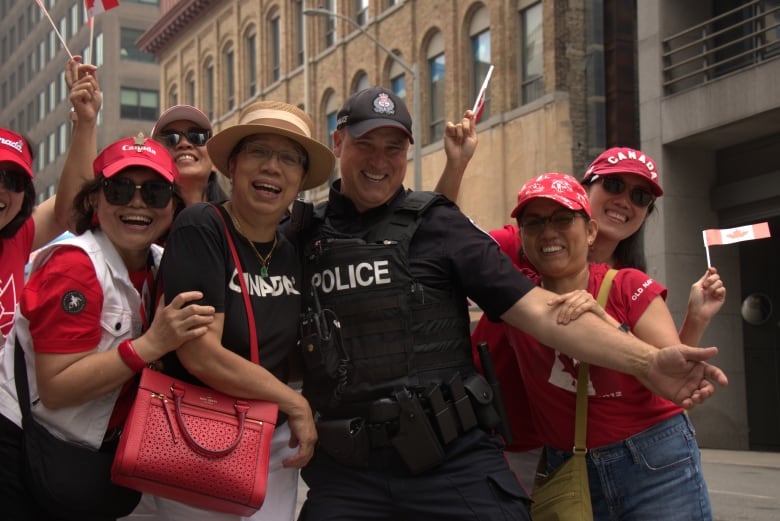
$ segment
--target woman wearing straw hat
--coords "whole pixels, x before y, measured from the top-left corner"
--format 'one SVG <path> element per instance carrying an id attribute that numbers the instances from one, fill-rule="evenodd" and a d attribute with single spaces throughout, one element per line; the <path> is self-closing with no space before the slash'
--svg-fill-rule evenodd
<path id="1" fill-rule="evenodd" d="M 295 106 L 283 102 L 260 101 L 242 110 L 238 124 L 225 129 L 208 140 L 207 149 L 215 167 L 227 177 L 232 187 L 231 199 L 218 206 L 202 203 L 191 205 L 178 216 L 168 239 L 161 272 L 167 300 L 183 288 L 204 293 L 203 303 L 216 307 L 217 315 L 207 334 L 196 341 L 186 343 L 175 353 L 164 358 L 165 371 L 177 377 L 209 386 L 224 393 L 278 402 L 280 411 L 279 423 L 273 438 L 268 487 L 265 504 L 252 519 L 275 520 L 294 519 L 296 505 L 298 469 L 306 464 L 312 456 L 317 436 L 309 403 L 287 384 L 289 373 L 288 357 L 297 342 L 301 297 L 300 293 L 301 267 L 295 246 L 276 230 L 278 223 L 299 192 L 325 183 L 333 172 L 335 158 L 329 149 L 312 138 L 311 118 Z M 158 519 L 195 520 L 237 519 L 233 516 L 200 510 L 173 501 L 156 498 Z M 237 276 L 245 277 L 255 318 L 255 331 L 249 332 L 244 301 Z M 250 362 L 249 334 L 257 335 L 261 365 Z M 232 260 L 226 232 L 236 246 L 242 269 L 239 275 Z"/>

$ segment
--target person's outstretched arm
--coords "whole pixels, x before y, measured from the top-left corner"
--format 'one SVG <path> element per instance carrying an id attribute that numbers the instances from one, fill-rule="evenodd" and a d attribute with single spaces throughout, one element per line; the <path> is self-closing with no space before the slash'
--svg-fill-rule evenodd
<path id="1" fill-rule="evenodd" d="M 478 141 L 476 128 L 475 115 L 471 110 L 467 110 L 459 124 L 448 122 L 445 129 L 444 138 L 444 143 L 447 162 L 435 188 L 437 192 L 441 193 L 451 200 L 456 202 L 462 179 L 466 169 L 475 151 Z"/>
<path id="2" fill-rule="evenodd" d="M 534 288 L 501 316 L 504 321 L 529 333 L 543 343 L 579 360 L 633 375 L 652 391 L 685 408 L 690 408 L 702 402 L 715 392 L 714 382 L 722 386 L 729 384 L 725 374 L 719 368 L 703 362 L 717 355 L 717 347 L 697 348 L 681 344 L 659 349 L 608 324 L 594 314 L 587 313 L 566 325 L 557 324 L 558 311 L 547 304 L 556 295 L 541 288 Z"/>

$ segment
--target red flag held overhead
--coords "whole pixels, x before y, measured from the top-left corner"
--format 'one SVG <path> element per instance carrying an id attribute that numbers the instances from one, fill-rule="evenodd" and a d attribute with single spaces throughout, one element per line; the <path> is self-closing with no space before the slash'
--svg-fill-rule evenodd
<path id="1" fill-rule="evenodd" d="M 92 18 L 96 15 L 104 12 L 111 9 L 119 6 L 119 0 L 85 0 L 85 4 L 87 11 L 88 17 Z"/>

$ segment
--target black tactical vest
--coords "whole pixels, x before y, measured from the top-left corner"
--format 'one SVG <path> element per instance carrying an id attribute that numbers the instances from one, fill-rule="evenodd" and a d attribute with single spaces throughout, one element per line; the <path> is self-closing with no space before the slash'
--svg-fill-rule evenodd
<path id="1" fill-rule="evenodd" d="M 408 258 L 409 244 L 426 210 L 436 203 L 448 202 L 441 195 L 430 192 L 411 192 L 400 206 L 389 212 L 386 218 L 372 229 L 365 239 L 349 238 L 333 229 L 327 219 L 317 218 L 322 209 L 315 210 L 315 227 L 305 241 L 304 280 L 312 283 L 304 291 L 305 304 L 311 310 L 316 308 L 326 310 L 323 315 L 334 317 L 335 340 L 340 346 L 302 342 L 304 361 L 308 358 L 304 394 L 316 410 L 326 417 L 345 417 L 361 414 L 370 401 L 389 396 L 402 386 L 412 389 L 422 389 L 432 383 L 440 383 L 459 370 L 463 376 L 474 372 L 469 333 L 469 319 L 465 297 L 448 290 L 436 289 L 416 281 L 410 273 Z M 337 349 L 339 362 L 335 372 L 332 364 L 310 362 L 317 349 Z"/>

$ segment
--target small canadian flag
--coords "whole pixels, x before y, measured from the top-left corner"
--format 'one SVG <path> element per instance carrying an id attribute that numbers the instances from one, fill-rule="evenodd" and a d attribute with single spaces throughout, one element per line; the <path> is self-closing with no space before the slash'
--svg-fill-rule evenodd
<path id="1" fill-rule="evenodd" d="M 771 237 L 768 222 L 761 223 L 726 229 L 712 229 L 704 230 L 704 238 L 705 246 L 725 245 L 743 241 L 768 238 Z"/>
<path id="2" fill-rule="evenodd" d="M 87 11 L 88 17 L 92 18 L 96 15 L 104 12 L 111 9 L 119 6 L 119 0 L 85 0 L 85 4 Z"/>

